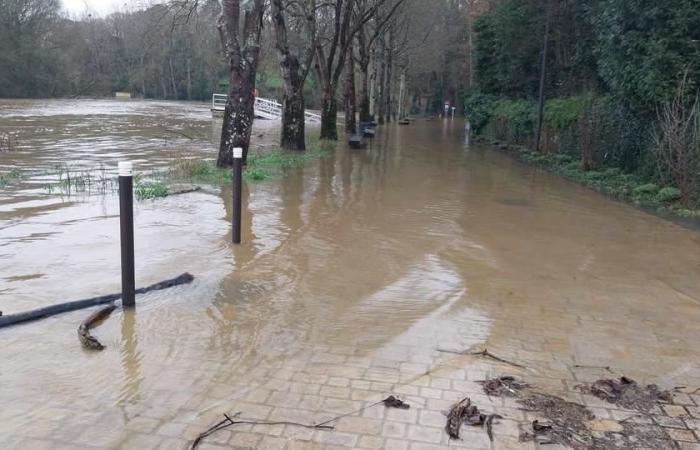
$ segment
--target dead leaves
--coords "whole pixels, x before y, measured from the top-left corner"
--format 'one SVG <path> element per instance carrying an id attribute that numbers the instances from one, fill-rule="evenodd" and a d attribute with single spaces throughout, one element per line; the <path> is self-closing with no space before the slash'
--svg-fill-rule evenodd
<path id="1" fill-rule="evenodd" d="M 460 431 L 462 424 L 473 426 L 485 426 L 490 440 L 493 441 L 492 423 L 494 419 L 502 418 L 502 416 L 495 414 L 485 414 L 481 413 L 477 406 L 472 404 L 470 398 L 466 397 L 454 405 L 447 414 L 447 421 L 445 429 L 449 436 L 453 439 L 460 439 Z"/>
<path id="2" fill-rule="evenodd" d="M 625 408 L 643 411 L 649 411 L 660 403 L 672 403 L 672 395 L 670 391 L 661 391 L 656 384 L 650 384 L 646 386 L 642 386 L 632 379 L 622 376 L 618 380 L 608 379 L 601 379 L 589 385 L 580 385 L 576 387 L 581 391 L 590 394 L 600 399 Z"/>

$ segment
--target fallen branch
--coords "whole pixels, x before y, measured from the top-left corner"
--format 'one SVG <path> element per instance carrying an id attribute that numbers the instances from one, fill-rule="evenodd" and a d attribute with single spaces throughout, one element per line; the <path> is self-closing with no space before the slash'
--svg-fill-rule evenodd
<path id="1" fill-rule="evenodd" d="M 490 358 L 499 362 L 511 365 L 515 367 L 521 368 L 525 369 L 526 367 L 522 365 L 502 358 L 495 355 L 491 353 L 486 349 L 482 350 L 484 351 L 470 353 L 470 355 L 481 356 L 486 358 Z"/>
<path id="2" fill-rule="evenodd" d="M 457 354 L 462 355 L 481 356 L 486 358 L 490 358 L 499 362 L 511 365 L 515 367 L 526 369 L 526 367 L 522 365 L 505 359 L 497 356 L 493 354 L 486 349 L 477 352 L 461 351 L 450 350 L 438 348 L 437 351 L 439 352 Z"/>
<path id="3" fill-rule="evenodd" d="M 607 371 L 614 374 L 614 372 L 611 368 L 610 366 L 604 366 L 584 365 L 577 364 L 572 367 L 576 368 L 595 369 L 607 370 L 605 371 Z"/>
<path id="4" fill-rule="evenodd" d="M 318 429 L 333 430 L 334 427 L 321 424 L 315 425 L 310 425 L 301 423 L 286 421 L 266 421 L 238 420 L 234 420 L 224 413 L 225 419 L 219 422 L 198 436 L 193 442 L 191 448 L 192 450 L 196 449 L 203 439 L 217 431 L 239 424 L 264 425 L 268 425 L 272 426 L 277 425 L 287 425 L 303 427 L 303 428 Z M 238 416 L 241 413 L 237 413 L 234 417 Z"/>
<path id="5" fill-rule="evenodd" d="M 224 414 L 225 418 L 199 435 L 192 443 L 191 450 L 195 450 L 204 438 L 220 430 L 239 424 L 262 425 L 267 425 L 271 426 L 278 425 L 287 425 L 313 429 L 333 430 L 334 426 L 328 424 L 348 416 L 357 414 L 365 410 L 383 403 L 387 407 L 407 409 L 411 406 L 393 396 L 390 396 L 380 401 L 376 402 L 352 412 L 340 415 L 320 423 L 316 424 L 306 424 L 288 421 L 263 421 L 241 420 L 234 420 L 229 416 Z M 238 412 L 233 417 L 239 416 L 242 413 Z"/>
<path id="6" fill-rule="evenodd" d="M 82 345 L 85 349 L 102 351 L 104 347 L 95 337 L 90 334 L 89 330 L 95 327 L 101 323 L 116 309 L 116 305 L 111 304 L 94 312 L 83 321 L 78 328 L 78 337 Z"/>
<path id="7" fill-rule="evenodd" d="M 116 301 L 121 298 L 121 293 L 80 300 L 57 304 L 25 312 L 0 316 L 0 328 L 40 319 L 64 313 L 99 305 L 108 304 Z M 187 284 L 193 281 L 194 277 L 188 273 L 183 273 L 177 277 L 167 280 L 142 288 L 136 289 L 135 294 L 141 294 L 152 291 L 161 290 L 183 284 Z"/>

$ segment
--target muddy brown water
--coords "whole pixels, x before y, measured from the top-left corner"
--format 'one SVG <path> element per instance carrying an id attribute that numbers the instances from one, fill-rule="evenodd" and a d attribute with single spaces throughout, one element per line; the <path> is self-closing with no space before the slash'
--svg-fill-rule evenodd
<path id="1" fill-rule="evenodd" d="M 230 188 L 136 203 L 136 283 L 141 286 L 188 271 L 196 276 L 194 284 L 140 296 L 135 314 L 116 312 L 94 333 L 107 348 L 98 354 L 81 350 L 75 329 L 88 312 L 78 312 L 0 331 L 0 443 L 12 444 L 28 436 L 101 447 L 119 445 L 134 431 L 129 425 L 145 414 L 163 426 L 183 412 L 207 408 L 230 378 L 252 376 L 261 364 L 295 365 L 309 349 L 352 348 L 355 355 L 371 358 L 389 354 L 409 362 L 432 363 L 438 348 L 460 350 L 481 345 L 523 361 L 545 361 L 554 378 L 571 364 L 612 365 L 644 380 L 700 384 L 700 239 L 696 233 L 517 162 L 484 146 L 464 146 L 463 125 L 460 121 L 417 122 L 407 127 L 384 126 L 368 150 L 351 151 L 342 144 L 328 157 L 288 171 L 280 179 L 246 184 L 244 195 L 243 245 L 234 248 L 230 243 Z M 49 193 L 50 170 L 59 164 L 111 173 L 119 159 L 130 158 L 143 170 L 165 166 L 175 158 L 215 156 L 208 104 L 134 101 L 0 101 L 0 130 L 18 133 L 19 151 L 0 155 L 0 171 L 15 168 L 37 172 L 0 190 L 0 310 L 7 314 L 53 303 L 119 291 L 118 201 L 114 193 Z M 276 124 L 255 122 L 266 143 L 275 142 Z M 86 438 L 82 425 L 108 422 L 103 434 Z"/>

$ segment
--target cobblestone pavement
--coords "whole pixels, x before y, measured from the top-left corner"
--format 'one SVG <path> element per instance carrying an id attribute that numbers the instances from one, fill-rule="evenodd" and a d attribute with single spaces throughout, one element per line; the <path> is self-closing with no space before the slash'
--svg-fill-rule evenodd
<path id="1" fill-rule="evenodd" d="M 627 411 L 575 390 L 575 384 L 611 375 L 605 368 L 575 367 L 571 358 L 553 350 L 560 341 L 542 336 L 541 342 L 522 343 L 522 348 L 489 348 L 492 353 L 527 366 L 523 369 L 478 356 L 452 354 L 450 349 L 436 349 L 442 330 L 476 338 L 481 335 L 478 320 L 466 328 L 464 322 L 445 319 L 428 327 L 416 326 L 414 331 L 368 355 L 355 346 L 317 344 L 296 350 L 293 354 L 272 351 L 252 369 L 236 369 L 214 361 L 194 361 L 175 374 L 163 366 L 163 376 L 122 409 L 100 410 L 87 398 L 80 398 L 46 409 L 43 417 L 36 417 L 31 425 L 14 429 L 9 437 L 3 436 L 3 448 L 31 449 L 78 448 L 183 449 L 199 434 L 221 419 L 223 413 L 239 415 L 240 420 L 304 422 L 308 424 L 319 423 L 340 415 L 332 431 L 308 429 L 291 425 L 237 425 L 211 435 L 198 447 L 203 450 L 231 448 L 290 449 L 323 449 L 346 448 L 381 449 L 434 449 L 451 447 L 481 449 L 533 449 L 536 444 L 519 442 L 518 435 L 538 415 L 522 411 L 512 399 L 486 396 L 476 381 L 504 374 L 514 374 L 534 384 L 540 389 L 586 405 L 596 415 L 599 432 L 615 431 L 617 422 L 638 415 L 637 411 Z M 660 423 L 677 443 L 659 441 L 659 448 L 700 449 L 700 394 L 676 393 L 673 405 L 667 405 L 645 418 L 633 418 L 640 423 Z M 494 425 L 494 443 L 490 442 L 483 428 L 463 427 L 462 440 L 450 440 L 444 430 L 446 409 L 466 395 L 486 413 L 497 413 L 505 417 Z M 33 402 L 21 405 L 5 405 L 0 412 L 0 421 L 7 425 L 33 407 Z M 389 409 L 381 405 L 369 406 L 391 394 L 397 395 L 411 405 L 409 410 Z M 689 385 L 698 386 L 698 378 L 694 375 L 685 377 Z M 173 379 L 180 383 L 174 390 Z M 524 350 L 535 347 L 542 351 Z"/>

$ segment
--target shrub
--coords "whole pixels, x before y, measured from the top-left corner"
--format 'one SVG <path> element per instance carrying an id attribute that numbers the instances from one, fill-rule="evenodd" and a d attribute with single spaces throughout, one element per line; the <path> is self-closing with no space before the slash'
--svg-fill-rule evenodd
<path id="1" fill-rule="evenodd" d="M 667 203 L 679 200 L 682 198 L 682 194 L 680 190 L 674 187 L 665 187 L 658 192 L 656 199 L 660 202 Z"/>
<path id="2" fill-rule="evenodd" d="M 637 187 L 633 189 L 633 195 L 636 197 L 652 196 L 656 195 L 659 191 L 659 187 L 655 184 L 651 183 L 647 183 Z"/>
<path id="3" fill-rule="evenodd" d="M 496 123 L 501 129 L 497 134 L 498 138 L 520 143 L 525 141 L 525 139 L 533 135 L 536 113 L 535 103 L 527 100 L 509 100 L 504 99 L 494 102 L 492 116 Z M 498 136 L 501 132 L 505 136 Z"/>
<path id="4" fill-rule="evenodd" d="M 550 100 L 546 102 L 544 112 L 544 119 L 547 124 L 556 131 L 560 131 L 568 129 L 576 125 L 588 98 L 582 97 L 571 97 L 569 98 L 559 98 Z"/>
<path id="5" fill-rule="evenodd" d="M 472 132 L 476 135 L 480 134 L 490 119 L 495 99 L 493 96 L 482 93 L 478 91 L 467 92 L 464 99 L 465 114 L 469 121 L 471 126 Z"/>

